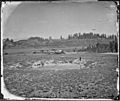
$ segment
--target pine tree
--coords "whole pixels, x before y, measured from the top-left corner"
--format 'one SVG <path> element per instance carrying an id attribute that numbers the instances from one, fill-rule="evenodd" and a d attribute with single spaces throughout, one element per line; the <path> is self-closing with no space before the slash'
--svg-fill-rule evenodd
<path id="1" fill-rule="evenodd" d="M 60 38 L 62 41 L 63 38 L 61 34 Z"/>

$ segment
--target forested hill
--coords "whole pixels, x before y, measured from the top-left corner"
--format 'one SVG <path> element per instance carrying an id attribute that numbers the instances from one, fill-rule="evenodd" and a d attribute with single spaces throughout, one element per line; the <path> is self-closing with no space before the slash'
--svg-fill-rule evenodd
<path id="1" fill-rule="evenodd" d="M 73 47 L 79 47 L 91 50 L 91 48 L 95 48 L 96 47 L 98 48 L 99 46 L 103 48 L 103 46 L 109 50 L 111 50 L 107 48 L 110 47 L 108 48 L 112 47 L 112 49 L 114 45 L 114 49 L 116 47 L 115 44 L 117 44 L 117 37 L 114 35 L 112 35 L 108 37 L 105 36 L 107 35 L 102 35 L 100 36 L 99 34 L 94 36 L 93 37 L 87 34 L 85 36 L 84 34 L 82 35 L 75 34 L 72 36 L 73 35 L 68 35 L 68 37 L 69 38 L 65 39 L 61 36 L 60 35 L 60 39 L 53 39 L 50 37 L 49 39 L 45 39 L 40 37 L 31 37 L 25 40 L 13 41 L 15 40 L 9 39 L 8 38 L 3 40 L 3 47 L 4 49 L 13 48 L 26 48 L 30 47 L 37 48 L 47 47 L 52 48 L 58 48 Z M 113 46 L 110 46 L 111 45 Z"/>

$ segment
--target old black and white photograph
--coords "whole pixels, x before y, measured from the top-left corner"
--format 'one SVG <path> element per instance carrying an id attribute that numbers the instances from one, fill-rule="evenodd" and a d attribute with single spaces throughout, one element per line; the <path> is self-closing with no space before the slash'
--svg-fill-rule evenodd
<path id="1" fill-rule="evenodd" d="M 10 1 L 2 2 L 1 15 L 1 56 L 1 93 L 5 99 L 27 99 L 56 100 L 64 100 L 101 99 L 109 99 L 107 100 L 115 99 L 119 99 L 119 47 L 119 30 L 118 7 L 118 2 L 108 1 L 86 0 L 42 0 L 40 1 Z"/>

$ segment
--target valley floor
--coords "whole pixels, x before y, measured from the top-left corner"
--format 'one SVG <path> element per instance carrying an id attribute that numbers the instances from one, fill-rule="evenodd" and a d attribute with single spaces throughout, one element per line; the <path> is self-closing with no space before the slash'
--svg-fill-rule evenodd
<path id="1" fill-rule="evenodd" d="M 9 91 L 12 94 L 17 95 L 22 97 L 26 97 L 31 98 L 29 97 L 48 98 L 72 98 L 76 99 L 80 98 L 87 98 L 85 99 L 92 98 L 101 98 L 114 99 L 117 95 L 117 74 L 116 69 L 118 66 L 117 55 L 109 54 L 88 53 L 82 52 L 80 52 L 76 54 L 49 54 L 51 55 L 43 54 L 17 54 L 4 55 L 3 58 L 3 68 L 4 68 L 3 72 L 4 80 L 6 87 Z M 34 69 L 32 65 L 38 61 L 43 61 L 43 59 L 45 63 L 50 62 L 52 59 L 52 62 L 44 65 L 45 66 L 36 66 Z M 81 57 L 81 61 L 79 63 L 75 61 Z M 63 63 L 63 61 L 65 62 L 67 63 Z"/>

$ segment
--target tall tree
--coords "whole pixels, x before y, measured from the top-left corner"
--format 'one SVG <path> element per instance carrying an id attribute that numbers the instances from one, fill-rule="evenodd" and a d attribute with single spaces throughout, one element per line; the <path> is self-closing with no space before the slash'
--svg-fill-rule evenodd
<path id="1" fill-rule="evenodd" d="M 49 40 L 53 39 L 51 38 L 53 37 L 49 36 Z"/>
<path id="2" fill-rule="evenodd" d="M 62 41 L 63 38 L 61 34 L 60 38 Z"/>
<path id="3" fill-rule="evenodd" d="M 68 35 L 68 39 L 72 39 L 72 35 Z"/>

